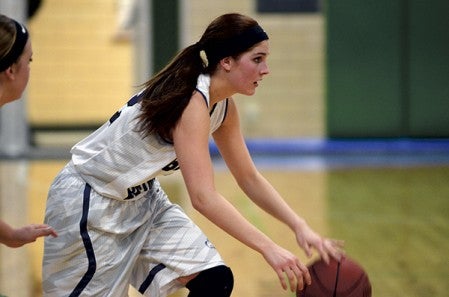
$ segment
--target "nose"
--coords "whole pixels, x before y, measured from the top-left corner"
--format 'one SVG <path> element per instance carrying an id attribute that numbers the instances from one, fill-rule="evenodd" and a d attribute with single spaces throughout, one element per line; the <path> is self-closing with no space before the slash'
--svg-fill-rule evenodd
<path id="1" fill-rule="evenodd" d="M 266 75 L 270 73 L 270 71 L 267 63 L 264 63 L 262 67 L 260 72 L 261 74 L 262 75 Z"/>

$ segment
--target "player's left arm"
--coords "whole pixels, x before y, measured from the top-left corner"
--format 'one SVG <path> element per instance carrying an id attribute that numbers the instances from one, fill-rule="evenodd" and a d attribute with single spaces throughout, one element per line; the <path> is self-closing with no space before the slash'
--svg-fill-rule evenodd
<path id="1" fill-rule="evenodd" d="M 229 102 L 227 115 L 221 127 L 213 134 L 214 140 L 224 160 L 239 186 L 249 198 L 261 208 L 286 224 L 293 229 L 301 228 L 306 222 L 294 212 L 281 197 L 279 193 L 274 188 L 261 174 L 257 169 L 250 155 L 240 129 L 240 124 L 238 112 L 234 102 L 231 98 Z"/>
<path id="2" fill-rule="evenodd" d="M 257 205 L 265 211 L 285 224 L 294 231 L 298 242 L 309 257 L 312 254 L 311 247 L 315 247 L 322 257 L 328 261 L 328 254 L 339 259 L 339 243 L 330 240 L 324 239 L 315 232 L 308 226 L 307 222 L 292 209 L 281 196 L 278 192 L 263 176 L 257 169 L 251 157 L 241 132 L 238 111 L 233 100 L 230 99 L 226 118 L 221 127 L 213 134 L 214 140 L 219 150 L 229 169 L 236 180 L 239 186 L 250 199 Z"/>

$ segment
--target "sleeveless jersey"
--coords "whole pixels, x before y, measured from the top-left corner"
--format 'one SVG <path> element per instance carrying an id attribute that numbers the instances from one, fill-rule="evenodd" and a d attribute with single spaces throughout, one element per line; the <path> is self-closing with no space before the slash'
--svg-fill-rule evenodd
<path id="1" fill-rule="evenodd" d="M 170 174 L 179 169 L 173 144 L 162 141 L 158 135 L 150 135 L 144 138 L 142 134 L 137 131 L 137 117 L 141 110 L 141 92 L 135 95 L 107 122 L 90 135 L 78 143 L 71 149 L 73 165 L 82 177 L 95 191 L 104 196 L 121 200 L 136 199 L 151 188 L 152 179 L 160 175 Z M 214 105 L 210 114 L 210 134 L 219 128 L 226 116 L 228 100 L 224 99 Z M 196 88 L 203 96 L 208 106 L 210 101 L 209 93 L 210 79 L 209 75 L 199 75 Z"/>

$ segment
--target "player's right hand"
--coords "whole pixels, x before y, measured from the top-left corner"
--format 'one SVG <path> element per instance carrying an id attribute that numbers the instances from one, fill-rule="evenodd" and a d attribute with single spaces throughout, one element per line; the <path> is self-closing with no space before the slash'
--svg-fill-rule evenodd
<path id="1" fill-rule="evenodd" d="M 282 287 L 285 291 L 290 287 L 291 292 L 295 292 L 303 289 L 306 284 L 309 285 L 311 284 L 311 277 L 307 268 L 295 255 L 288 251 L 277 245 L 274 245 L 270 250 L 264 253 L 264 257 L 268 263 L 275 271 L 280 281 Z"/>

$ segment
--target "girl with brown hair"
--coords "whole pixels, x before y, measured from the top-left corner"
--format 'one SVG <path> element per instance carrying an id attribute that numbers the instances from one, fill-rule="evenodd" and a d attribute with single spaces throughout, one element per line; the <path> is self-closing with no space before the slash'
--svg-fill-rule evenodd
<path id="1" fill-rule="evenodd" d="M 305 265 L 292 253 L 279 246 L 245 219 L 215 188 L 213 166 L 209 152 L 209 138 L 212 136 L 237 183 L 247 196 L 261 208 L 290 227 L 299 244 L 310 257 L 314 247 L 324 259 L 341 256 L 340 242 L 324 238 L 312 230 L 303 219 L 294 212 L 255 167 L 241 134 L 234 94 L 253 95 L 263 77 L 269 73 L 267 62 L 269 53 L 268 36 L 255 20 L 247 16 L 234 13 L 220 16 L 209 25 L 199 41 L 181 51 L 168 65 L 145 84 L 142 91 L 134 96 L 100 128 L 71 149 L 72 159 L 56 178 L 49 193 L 45 222 L 52 224 L 61 235 L 55 240 L 46 240 L 43 269 L 45 296 L 127 296 L 128 284 L 134 285 L 142 295 L 155 297 L 166 296 L 184 286 L 188 288 L 190 297 L 229 297 L 233 287 L 233 276 L 214 246 L 178 205 L 171 203 L 156 178 L 180 169 L 193 207 L 212 222 L 244 244 L 260 253 L 276 272 L 284 289 L 289 285 L 292 291 L 303 288 L 305 283 L 310 283 L 310 275 Z"/>

